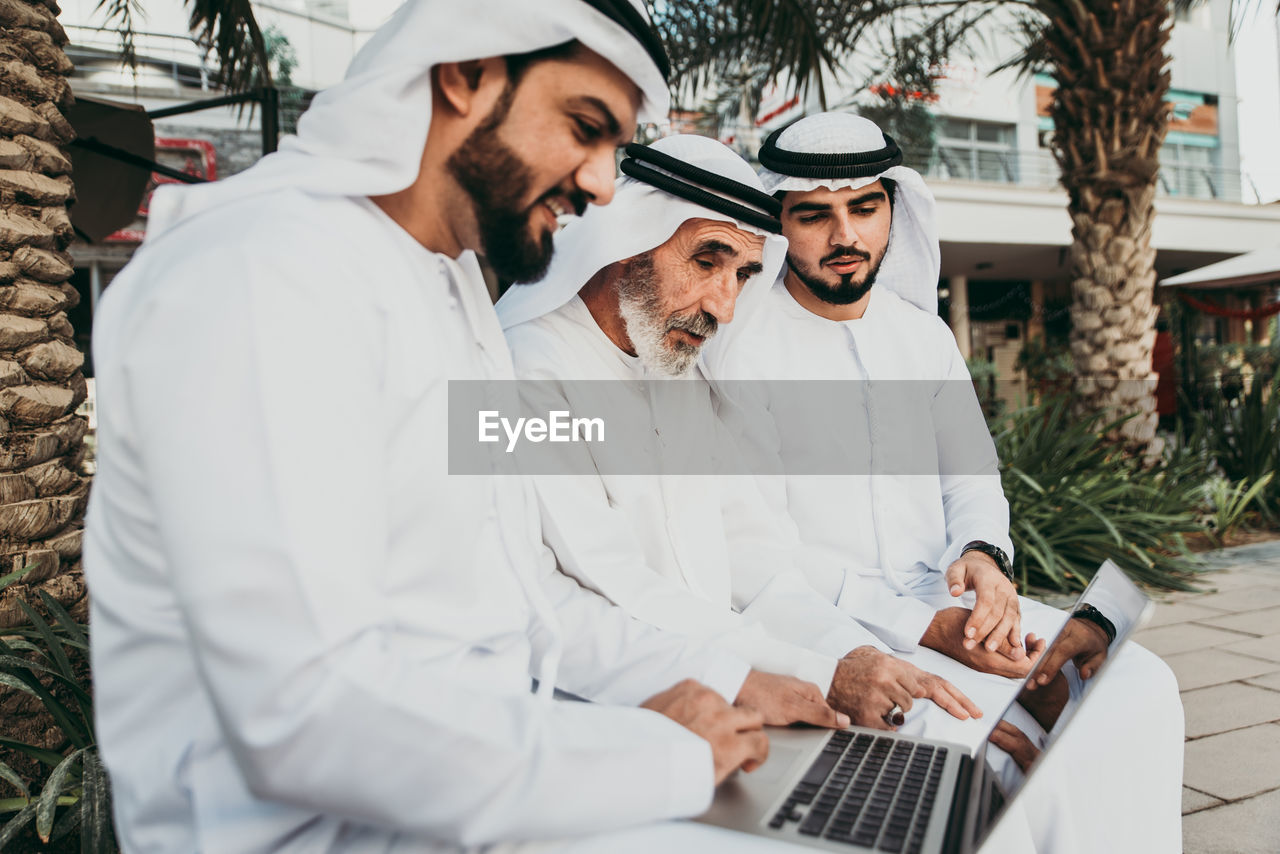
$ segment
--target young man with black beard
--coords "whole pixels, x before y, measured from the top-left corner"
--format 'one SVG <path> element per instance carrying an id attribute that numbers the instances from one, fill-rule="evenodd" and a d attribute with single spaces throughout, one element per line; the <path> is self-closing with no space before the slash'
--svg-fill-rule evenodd
<path id="1" fill-rule="evenodd" d="M 952 333 L 936 312 L 940 258 L 933 197 L 919 174 L 903 165 L 897 145 L 866 118 L 830 113 L 807 117 L 771 135 L 761 150 L 762 181 L 781 201 L 782 234 L 788 239 L 788 266 L 767 297 L 710 343 L 705 362 L 711 382 L 746 381 L 767 392 L 747 423 L 757 430 L 755 444 L 781 456 L 784 478 L 761 478 L 776 507 L 789 512 L 801 532 L 802 567 L 814 588 L 856 617 L 907 660 L 950 679 L 984 708 L 1004 708 L 1020 676 L 1026 676 L 1048 638 L 1065 625 L 1065 641 L 1040 674 L 1041 687 L 1078 695 L 1107 646 L 1107 636 L 1083 614 L 1078 618 L 1017 595 L 1010 569 L 1009 507 L 1002 490 L 995 448 Z M 1170 668 L 1142 647 L 1127 645 L 1023 798 L 1041 851 L 1179 851 L 1182 712 Z M 1017 754 L 1027 740 L 1038 745 L 1046 734 L 1032 714 L 1015 706 L 1023 736 L 998 729 L 992 742 Z M 957 726 L 950 739 L 967 744 L 980 729 Z M 946 738 L 947 719 L 931 719 L 931 733 Z M 1011 761 L 994 751 L 1006 774 L 1020 773 Z M 1138 722 L 1134 727 L 1114 727 L 1122 718 Z"/>
<path id="2" fill-rule="evenodd" d="M 749 671 L 745 662 L 640 624 L 556 572 L 541 542 L 535 500 L 523 478 L 449 476 L 448 391 L 450 380 L 507 381 L 513 370 L 475 255 L 484 252 L 504 277 L 532 280 L 546 268 L 558 217 L 612 199 L 615 147 L 666 112 L 665 58 L 639 4 L 621 0 L 408 0 L 359 53 L 341 84 L 319 95 L 279 152 L 225 182 L 156 192 L 144 246 L 114 282 L 95 319 L 100 464 L 90 505 L 83 563 L 90 590 L 98 744 L 113 784 L 117 836 L 130 852 L 518 851 L 530 839 L 539 850 L 702 851 L 715 845 L 713 830 L 662 821 L 699 814 L 709 804 L 715 781 L 763 762 L 768 750 L 760 713 L 731 706 Z M 597 704 L 554 700 L 556 685 Z"/>

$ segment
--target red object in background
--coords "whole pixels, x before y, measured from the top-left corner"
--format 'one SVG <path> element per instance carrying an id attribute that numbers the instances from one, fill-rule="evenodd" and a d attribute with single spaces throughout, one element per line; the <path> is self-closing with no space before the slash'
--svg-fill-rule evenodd
<path id="1" fill-rule="evenodd" d="M 795 96 L 785 102 L 780 106 L 764 115 L 757 118 L 755 122 L 756 126 L 760 127 L 789 110 L 799 105 L 800 101 L 799 97 Z"/>
<path id="2" fill-rule="evenodd" d="M 1178 293 L 1179 298 L 1185 303 L 1200 312 L 1214 316 L 1236 319 L 1257 321 L 1266 319 L 1275 314 L 1280 314 L 1280 302 L 1273 303 L 1254 309 L 1230 309 L 1220 306 L 1206 298 L 1202 300 L 1185 293 Z"/>
<path id="3" fill-rule="evenodd" d="M 882 83 L 868 87 L 869 91 L 884 98 L 891 98 L 900 95 L 907 100 L 917 100 L 935 104 L 941 98 L 938 94 L 925 92 L 918 90 L 900 90 L 892 84 Z"/>
<path id="4" fill-rule="evenodd" d="M 1168 331 L 1157 332 L 1153 348 L 1153 369 L 1158 375 L 1156 391 L 1157 413 L 1161 416 L 1177 414 L 1177 381 L 1172 334 Z"/>
<path id="5" fill-rule="evenodd" d="M 206 140 L 181 138 L 157 137 L 155 141 L 156 161 L 208 181 L 217 180 L 216 151 L 212 143 Z M 149 187 L 142 200 L 138 213 L 140 222 L 131 227 L 120 230 L 105 238 L 104 243 L 141 243 L 145 235 L 145 218 L 148 212 L 152 192 L 158 185 L 182 183 L 176 179 L 152 173 Z"/>

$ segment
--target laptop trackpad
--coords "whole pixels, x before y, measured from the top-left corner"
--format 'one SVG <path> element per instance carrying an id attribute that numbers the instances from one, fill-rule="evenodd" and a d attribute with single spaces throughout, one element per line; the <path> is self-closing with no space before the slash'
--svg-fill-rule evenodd
<path id="1" fill-rule="evenodd" d="M 747 776 L 753 785 L 760 784 L 773 783 L 786 777 L 801 756 L 814 751 L 792 747 L 773 745 L 765 764 Z"/>

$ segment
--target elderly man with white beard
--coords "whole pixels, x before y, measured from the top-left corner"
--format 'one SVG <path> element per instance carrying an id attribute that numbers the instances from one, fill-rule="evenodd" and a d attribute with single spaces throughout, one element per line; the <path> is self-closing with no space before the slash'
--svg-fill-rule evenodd
<path id="1" fill-rule="evenodd" d="M 867 630 L 812 590 L 793 564 L 786 519 L 771 515 L 749 477 L 670 473 L 695 445 L 727 455 L 734 442 L 715 415 L 711 389 L 696 367 L 703 343 L 733 318 L 736 303 L 761 294 L 778 269 L 783 250 L 771 204 L 748 165 L 723 145 L 708 138 L 676 135 L 646 147 L 629 145 L 613 207 L 591 212 L 557 238 L 557 259 L 539 289 L 513 289 L 497 304 L 519 379 L 543 407 L 586 411 L 604 379 L 612 392 L 629 397 L 639 420 L 653 418 L 666 465 L 637 477 L 637 459 L 610 459 L 584 445 L 564 458 L 564 471 L 535 477 L 546 540 L 563 571 L 651 625 L 714 639 L 762 671 L 791 675 L 791 681 L 753 672 L 739 699 L 764 711 L 767 723 L 786 723 L 788 696 L 823 697 L 859 724 L 884 728 L 916 699 L 927 697 L 958 718 L 967 719 L 979 710 L 947 682 L 891 657 Z"/>
<path id="2" fill-rule="evenodd" d="M 766 496 L 789 511 L 799 528 L 805 575 L 826 598 L 854 614 L 908 660 L 948 677 L 985 706 L 1003 707 L 1031 665 L 1046 639 L 1065 626 L 1065 643 L 1042 668 L 1040 694 L 1079 697 L 1114 631 L 1105 616 L 1085 608 L 1070 615 L 1016 595 L 1010 571 L 1009 508 L 1001 489 L 995 450 L 951 331 L 936 315 L 939 256 L 933 197 L 918 174 L 903 165 L 899 148 L 871 122 L 858 116 L 829 113 L 803 119 L 771 135 L 760 152 L 763 183 L 781 201 L 782 232 L 789 240 L 787 265 L 765 299 L 753 303 L 707 352 L 706 367 L 713 384 L 760 393 L 736 401 L 752 413 L 753 444 L 781 456 L 785 478 L 764 481 Z M 1040 851 L 1177 851 L 1180 847 L 1182 716 L 1175 682 L 1166 664 L 1132 644 L 1111 663 L 1111 669 L 1026 792 Z M 781 388 L 806 389 L 806 379 L 849 402 L 845 419 L 800 418 L 793 399 L 768 396 Z M 1035 721 L 1023 720 L 1024 734 L 998 729 L 992 742 L 1022 758 L 1046 735 Z M 830 474 L 816 478 L 798 463 L 816 453 Z M 952 739 L 965 742 L 973 728 L 953 727 Z"/>

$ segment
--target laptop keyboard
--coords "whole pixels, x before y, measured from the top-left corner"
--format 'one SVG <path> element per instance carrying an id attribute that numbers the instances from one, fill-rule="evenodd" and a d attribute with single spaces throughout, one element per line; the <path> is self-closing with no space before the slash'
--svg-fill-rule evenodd
<path id="1" fill-rule="evenodd" d="M 843 731 L 836 732 L 768 826 L 779 830 L 792 822 L 799 822 L 798 833 L 900 854 L 916 854 L 920 849 L 937 794 L 947 750 L 941 747 Z M 799 806 L 808 806 L 802 815 Z"/>

